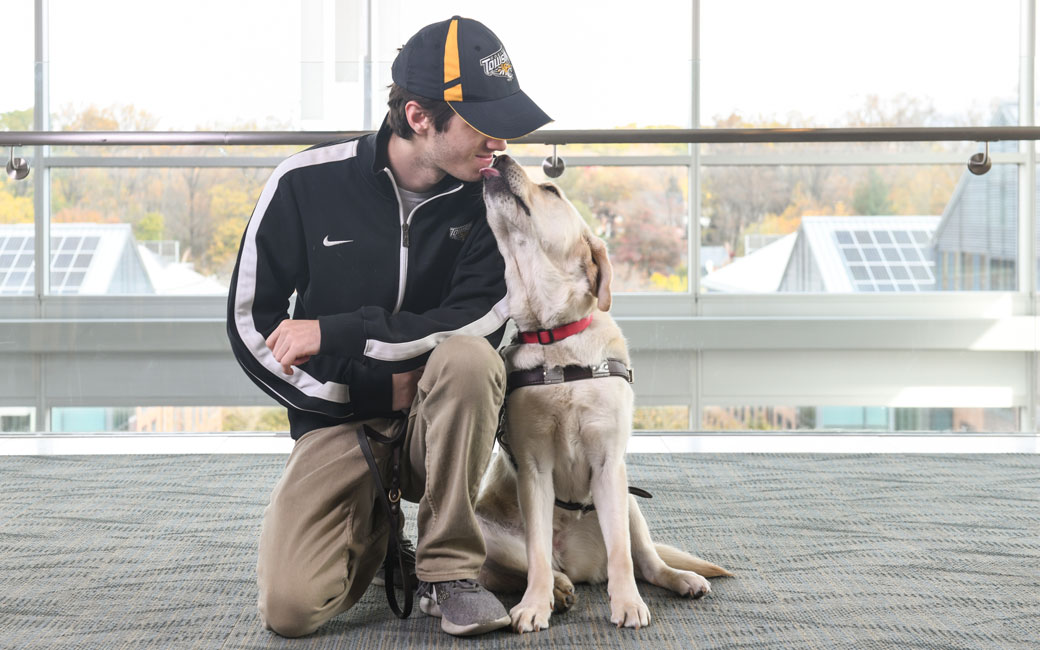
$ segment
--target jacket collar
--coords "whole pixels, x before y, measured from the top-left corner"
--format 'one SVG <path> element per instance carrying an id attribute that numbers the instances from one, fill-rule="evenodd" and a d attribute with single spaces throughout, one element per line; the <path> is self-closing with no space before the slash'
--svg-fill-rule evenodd
<path id="1" fill-rule="evenodd" d="M 363 166 L 362 168 L 371 171 L 370 179 L 383 193 L 396 198 L 394 190 L 389 180 L 389 176 L 392 172 L 389 165 L 388 146 L 392 132 L 387 117 L 386 116 L 377 132 L 362 137 L 359 143 L 358 150 L 359 161 Z M 451 175 L 447 175 L 431 189 L 437 195 L 464 183 Z M 476 182 L 471 185 L 480 184 Z"/>

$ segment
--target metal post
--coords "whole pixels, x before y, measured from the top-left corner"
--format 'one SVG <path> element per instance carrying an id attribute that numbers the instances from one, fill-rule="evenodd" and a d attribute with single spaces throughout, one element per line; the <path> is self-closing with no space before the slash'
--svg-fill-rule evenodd
<path id="1" fill-rule="evenodd" d="M 372 4 L 371 0 L 367 0 L 365 20 L 366 30 L 364 62 L 364 70 L 363 74 L 364 80 L 364 96 L 363 129 L 370 130 L 373 128 L 372 123 L 372 22 L 373 18 L 372 13 Z"/>
<path id="2" fill-rule="evenodd" d="M 40 145 L 35 148 L 34 192 L 35 256 L 34 265 L 36 306 L 35 312 L 37 318 L 45 317 L 44 302 L 49 291 L 50 231 L 50 170 L 45 161 L 49 156 L 49 145 Z M 49 17 L 49 0 L 35 0 L 34 16 L 35 52 L 33 129 L 46 132 L 50 129 L 49 110 L 49 44 L 48 39 Z M 50 431 L 51 421 L 45 379 L 45 361 L 42 353 L 35 353 L 33 357 L 33 370 L 36 389 L 36 403 L 35 432 Z"/>
<path id="3" fill-rule="evenodd" d="M 688 174 L 688 214 L 691 222 L 688 227 L 688 290 L 692 294 L 694 302 L 694 314 L 700 316 L 700 248 L 701 233 L 700 220 L 702 212 L 701 196 L 700 144 L 689 143 L 688 152 L 691 156 L 691 163 Z M 700 58 L 699 54 L 700 16 L 700 0 L 691 0 L 692 23 L 691 30 L 691 93 L 690 128 L 700 128 Z M 693 351 L 694 358 L 692 362 L 694 383 L 689 416 L 689 428 L 694 431 L 701 430 L 703 426 L 702 381 L 702 351 Z"/>
<path id="4" fill-rule="evenodd" d="M 1037 180 L 1036 167 L 1037 159 L 1035 142 L 1019 142 L 1019 150 L 1025 152 L 1027 160 L 1019 166 L 1018 279 L 1019 291 L 1028 295 L 1029 314 L 1035 318 L 1037 314 L 1037 266 L 1036 229 L 1037 215 L 1036 192 Z M 1019 125 L 1035 126 L 1035 77 L 1036 0 L 1020 0 L 1020 38 Z M 1029 355 L 1027 386 L 1029 390 L 1024 416 L 1020 425 L 1020 431 L 1037 432 L 1038 396 L 1038 345 L 1034 342 L 1034 350 Z M 1040 339 L 1040 330 L 1034 335 Z"/>

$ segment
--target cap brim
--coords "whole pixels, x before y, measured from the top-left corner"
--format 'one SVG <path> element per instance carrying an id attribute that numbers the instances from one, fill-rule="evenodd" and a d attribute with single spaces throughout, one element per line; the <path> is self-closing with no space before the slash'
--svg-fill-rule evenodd
<path id="1" fill-rule="evenodd" d="M 553 121 L 547 114 L 542 111 L 522 90 L 503 98 L 485 101 L 448 101 L 449 106 L 470 126 L 487 137 L 504 140 L 516 139 L 532 132 Z"/>

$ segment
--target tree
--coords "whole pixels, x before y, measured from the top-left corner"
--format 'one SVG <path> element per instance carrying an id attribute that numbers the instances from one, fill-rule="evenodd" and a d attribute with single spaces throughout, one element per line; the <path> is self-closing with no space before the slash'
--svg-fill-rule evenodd
<path id="1" fill-rule="evenodd" d="M 626 227 L 623 234 L 618 237 L 618 243 L 612 251 L 612 257 L 615 263 L 626 264 L 640 271 L 648 278 L 656 271 L 665 270 L 671 271 L 680 265 L 685 247 L 683 233 L 680 228 L 659 223 L 644 211 L 634 215 L 632 228 Z"/>
<path id="2" fill-rule="evenodd" d="M 703 176 L 702 215 L 711 221 L 702 232 L 702 243 L 709 245 L 727 245 L 738 255 L 743 254 L 743 236 L 752 233 L 781 234 L 796 229 L 802 217 L 810 215 L 837 216 L 852 214 L 941 215 L 960 175 L 962 169 L 944 165 L 895 165 L 882 167 L 806 165 L 792 166 L 759 166 L 707 167 Z M 927 125 L 962 120 L 977 124 L 980 120 L 977 116 L 956 119 L 940 116 L 928 101 L 901 94 L 887 99 L 873 95 L 867 97 L 863 106 L 846 114 L 846 127 Z M 715 126 L 722 128 L 801 127 L 814 126 L 812 117 L 790 116 L 784 121 L 768 117 L 751 119 L 734 114 L 715 118 Z M 788 144 L 744 144 L 704 146 L 704 150 L 713 153 L 757 153 L 777 151 L 825 151 L 836 146 L 816 143 Z M 845 143 L 840 145 L 842 151 L 898 151 L 928 147 L 937 151 L 947 146 L 940 143 Z"/>
<path id="3" fill-rule="evenodd" d="M 16 196 L 0 188 L 0 223 L 5 224 L 32 223 L 34 211 L 32 199 L 24 196 Z"/>
<path id="4" fill-rule="evenodd" d="M 595 233 L 607 242 L 616 271 L 615 290 L 652 290 L 658 287 L 652 278 L 653 274 L 674 275 L 679 267 L 685 264 L 686 238 L 685 222 L 686 212 L 685 170 L 678 168 L 644 167 L 582 167 L 570 170 L 556 181 Z"/>
<path id="5" fill-rule="evenodd" d="M 139 241 L 155 241 L 163 239 L 164 229 L 164 219 L 161 213 L 155 212 L 150 212 L 133 224 L 133 229 L 134 237 Z"/>
<path id="6" fill-rule="evenodd" d="M 34 112 L 32 108 L 22 110 L 18 110 L 0 113 L 0 131 L 28 131 L 33 129 L 33 118 Z"/>
<path id="7" fill-rule="evenodd" d="M 876 170 L 870 169 L 867 179 L 856 186 L 852 204 L 856 214 L 863 215 L 892 215 L 892 206 L 889 200 L 889 187 Z"/>

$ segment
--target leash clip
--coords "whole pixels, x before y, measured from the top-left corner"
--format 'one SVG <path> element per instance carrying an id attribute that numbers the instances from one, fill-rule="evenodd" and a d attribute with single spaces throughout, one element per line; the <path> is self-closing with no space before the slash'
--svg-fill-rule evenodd
<path id="1" fill-rule="evenodd" d="M 554 384 L 563 383 L 565 380 L 564 369 L 560 366 L 554 366 L 552 367 L 543 367 L 543 380 L 544 384 Z"/>

